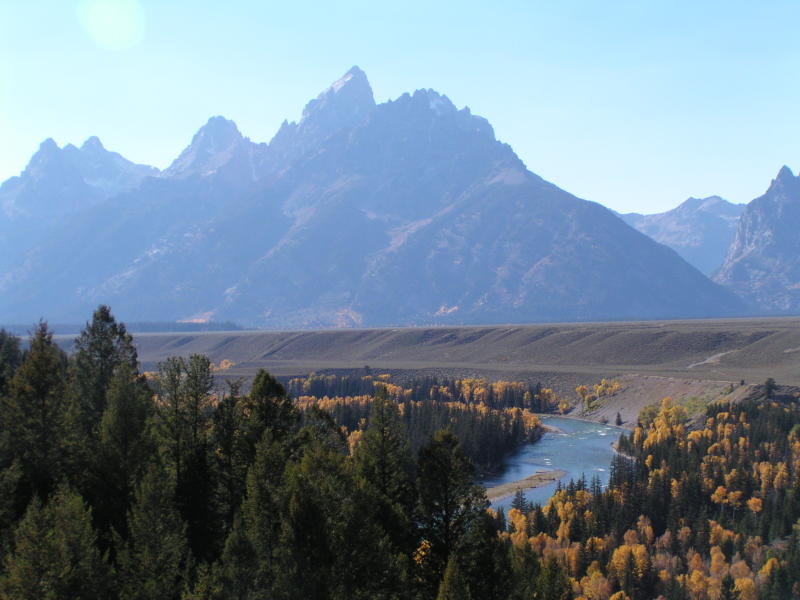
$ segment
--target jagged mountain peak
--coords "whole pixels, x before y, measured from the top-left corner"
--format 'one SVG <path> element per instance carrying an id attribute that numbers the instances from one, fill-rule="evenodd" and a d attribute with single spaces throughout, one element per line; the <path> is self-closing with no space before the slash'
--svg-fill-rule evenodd
<path id="1" fill-rule="evenodd" d="M 779 171 L 777 175 L 775 180 L 777 181 L 790 180 L 794 180 L 794 175 L 791 169 L 787 165 L 783 165 Z"/>
<path id="2" fill-rule="evenodd" d="M 80 150 L 86 152 L 98 152 L 106 150 L 104 146 L 100 140 L 97 136 L 91 136 L 86 139 L 82 145 L 81 144 Z"/>
<path id="3" fill-rule="evenodd" d="M 364 71 L 357 66 L 353 66 L 339 79 L 329 86 L 327 91 L 331 91 L 334 93 L 338 93 L 347 86 L 357 86 L 361 88 L 369 88 L 371 93 L 371 87 Z"/>
<path id="4" fill-rule="evenodd" d="M 766 195 L 770 196 L 777 194 L 791 194 L 793 191 L 800 190 L 800 177 L 796 177 L 788 166 L 784 165 L 772 181 Z"/>
<path id="5" fill-rule="evenodd" d="M 174 177 L 205 176 L 217 171 L 220 167 L 228 163 L 241 147 L 249 143 L 248 139 L 243 137 L 235 123 L 231 120 L 218 115 L 210 118 L 194 135 L 191 142 L 162 174 L 165 177 Z"/>
<path id="6" fill-rule="evenodd" d="M 748 204 L 739 222 L 736 236 L 730 247 L 724 263 L 715 277 L 716 281 L 725 285 L 736 291 L 746 299 L 768 310 L 781 313 L 796 313 L 800 308 L 800 236 L 796 225 L 800 220 L 800 177 L 796 177 L 787 166 L 783 166 L 765 193 Z"/>
<path id="7" fill-rule="evenodd" d="M 375 105 L 373 92 L 366 75 L 360 68 L 354 66 L 344 75 L 332 84 L 304 107 L 300 124 L 317 119 L 330 117 L 351 120 L 360 118 L 373 109 Z"/>
<path id="8" fill-rule="evenodd" d="M 200 145 L 205 149 L 212 152 L 219 146 L 226 145 L 244 139 L 234 121 L 228 119 L 222 116 L 218 115 L 210 117 L 205 125 L 203 125 L 193 137 L 192 141 L 192 145 Z"/>
<path id="9" fill-rule="evenodd" d="M 39 147 L 38 152 L 51 152 L 60 150 L 58 145 L 53 138 L 48 137 L 48 138 L 41 142 Z"/>

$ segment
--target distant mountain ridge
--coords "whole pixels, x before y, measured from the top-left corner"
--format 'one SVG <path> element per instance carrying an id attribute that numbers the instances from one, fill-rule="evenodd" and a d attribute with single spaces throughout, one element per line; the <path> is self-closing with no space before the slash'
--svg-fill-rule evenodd
<path id="1" fill-rule="evenodd" d="M 689 198 L 677 207 L 662 213 L 645 215 L 637 213 L 631 213 L 620 215 L 627 223 L 655 240 L 672 248 L 686 260 L 709 277 L 721 266 L 735 235 L 739 217 L 745 209 L 745 205 L 731 203 L 717 196 L 705 198 Z"/>
<path id="2" fill-rule="evenodd" d="M 230 320 L 247 325 L 273 328 L 699 317 L 739 314 L 746 309 L 735 295 L 707 279 L 674 252 L 634 230 L 601 205 L 576 198 L 529 171 L 509 146 L 496 140 L 491 124 L 433 90 L 420 90 L 377 105 L 365 74 L 357 66 L 307 104 L 298 123 L 284 122 L 269 144 L 255 144 L 241 134 L 232 121 L 213 116 L 164 173 L 140 169 L 115 193 L 103 195 L 82 175 L 82 186 L 62 219 L 13 248 L 11 259 L 0 265 L 0 321 L 15 322 L 43 317 L 66 322 L 85 317 L 96 303 L 107 302 L 127 321 Z M 48 188 L 32 188 L 30 205 L 45 208 L 58 201 Z M 76 181 L 73 168 L 62 180 Z"/>
<path id="3" fill-rule="evenodd" d="M 110 197 L 134 188 L 146 177 L 158 175 L 158 168 L 132 163 L 117 153 L 107 151 L 97 137 L 92 136 L 79 148 L 69 144 L 61 148 L 50 138 L 42 143 L 21 175 L 7 180 L 0 185 L 0 214 L 10 219 L 19 219 L 61 215 L 88 207 Z"/>
<path id="4" fill-rule="evenodd" d="M 797 314 L 800 310 L 800 176 L 795 176 L 789 168 L 783 166 L 764 194 L 749 203 L 739 220 L 736 234 L 719 271 L 715 276 L 716 281 L 734 290 L 750 302 L 774 313 Z"/>

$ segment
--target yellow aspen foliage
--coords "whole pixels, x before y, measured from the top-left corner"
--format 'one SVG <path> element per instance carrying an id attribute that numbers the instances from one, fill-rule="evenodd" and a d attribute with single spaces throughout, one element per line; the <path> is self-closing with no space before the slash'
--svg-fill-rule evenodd
<path id="1" fill-rule="evenodd" d="M 777 490 L 781 490 L 787 485 L 789 477 L 787 469 L 785 463 L 781 462 L 776 466 L 776 473 L 773 482 L 773 487 Z"/>
<path id="2" fill-rule="evenodd" d="M 413 557 L 414 562 L 419 566 L 423 565 L 426 561 L 427 556 L 430 554 L 431 547 L 431 543 L 427 540 L 423 540 L 415 551 Z"/>
<path id="3" fill-rule="evenodd" d="M 587 575 L 580 580 L 580 591 L 583 597 L 589 600 L 609 600 L 611 593 L 612 587 L 609 581 L 602 573 L 598 567 L 594 569 L 587 571 Z"/>
<path id="4" fill-rule="evenodd" d="M 734 588 L 740 600 L 757 600 L 758 596 L 754 580 L 750 578 L 742 578 L 738 579 L 735 579 Z"/>
<path id="5" fill-rule="evenodd" d="M 687 572 L 699 571 L 703 574 L 707 573 L 706 572 L 706 567 L 702 557 L 699 553 L 692 549 L 691 548 L 687 554 Z"/>
<path id="6" fill-rule="evenodd" d="M 363 434 L 363 429 L 358 429 L 351 432 L 347 437 L 347 442 L 349 451 L 351 456 L 352 456 Z"/>
<path id="7" fill-rule="evenodd" d="M 622 591 L 618 591 L 609 598 L 609 600 L 630 600 L 630 598 L 626 593 Z"/>
<path id="8" fill-rule="evenodd" d="M 527 523 L 526 516 L 519 510 L 515 508 L 511 508 L 508 513 L 507 517 L 508 521 L 513 527 L 515 531 L 520 531 L 525 532 L 527 529 Z"/>
<path id="9" fill-rule="evenodd" d="M 761 499 L 757 497 L 753 497 L 747 500 L 747 505 L 750 511 L 757 514 L 761 511 L 763 507 L 763 503 Z"/>
<path id="10" fill-rule="evenodd" d="M 654 542 L 654 531 L 650 519 L 644 515 L 640 515 L 637 522 L 637 531 L 642 542 L 649 546 Z"/>
<path id="11" fill-rule="evenodd" d="M 713 546 L 710 551 L 710 555 L 711 559 L 709 569 L 709 575 L 721 581 L 728 574 L 729 568 L 725 555 L 719 547 L 720 546 Z"/>
<path id="12" fill-rule="evenodd" d="M 762 582 L 767 580 L 771 578 L 773 574 L 778 570 L 780 565 L 778 561 L 775 557 L 770 557 L 766 562 L 760 570 L 758 574 L 759 578 Z"/>
<path id="13" fill-rule="evenodd" d="M 697 570 L 692 570 L 684 583 L 692 598 L 706 598 L 706 592 L 708 588 L 708 580 L 704 573 L 699 569 Z"/>
<path id="14" fill-rule="evenodd" d="M 711 501 L 717 504 L 723 504 L 727 503 L 728 494 L 726 488 L 720 485 L 711 496 Z"/>
<path id="15" fill-rule="evenodd" d="M 736 491 L 732 491 L 728 493 L 727 501 L 729 505 L 735 509 L 740 508 L 742 504 L 742 500 L 743 492 L 738 490 Z"/>

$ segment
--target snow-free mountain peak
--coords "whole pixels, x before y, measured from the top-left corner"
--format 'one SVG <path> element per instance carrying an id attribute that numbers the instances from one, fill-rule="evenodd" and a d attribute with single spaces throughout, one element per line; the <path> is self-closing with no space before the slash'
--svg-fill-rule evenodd
<path id="1" fill-rule="evenodd" d="M 242 135 L 234 122 L 221 116 L 213 116 L 194 135 L 191 142 L 163 173 L 163 177 L 170 177 L 183 178 L 193 176 L 207 176 L 212 174 L 232 160 L 239 150 L 250 142 Z"/>
<path id="2" fill-rule="evenodd" d="M 632 213 L 620 216 L 629 224 L 659 242 L 671 247 L 691 264 L 707 275 L 711 275 L 722 263 L 735 234 L 738 219 L 744 209 L 744 205 L 733 204 L 717 195 L 704 198 L 691 197 L 673 209 L 662 213 L 646 215 Z"/>
<path id="3" fill-rule="evenodd" d="M 105 147 L 97 136 L 91 136 L 86 139 L 82 145 L 81 144 L 80 150 L 86 152 L 98 152 L 105 151 Z"/>
<path id="4" fill-rule="evenodd" d="M 373 92 L 365 73 L 355 66 L 342 77 L 336 81 L 314 99 L 308 102 L 304 109 L 300 125 L 321 127 L 332 125 L 337 128 L 353 125 L 367 115 L 375 106 Z"/>

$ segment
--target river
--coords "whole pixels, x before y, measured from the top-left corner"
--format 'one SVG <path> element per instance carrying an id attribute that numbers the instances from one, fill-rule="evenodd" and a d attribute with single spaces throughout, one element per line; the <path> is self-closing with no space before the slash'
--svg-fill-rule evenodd
<path id="1" fill-rule="evenodd" d="M 626 431 L 621 428 L 582 420 L 551 416 L 541 416 L 542 423 L 558 431 L 546 432 L 538 442 L 528 444 L 515 454 L 507 459 L 504 468 L 500 474 L 487 477 L 480 483 L 487 488 L 523 479 L 541 471 L 563 471 L 567 474 L 561 479 L 566 484 L 571 479 L 578 479 L 583 473 L 588 481 L 596 474 L 604 486 L 608 483 L 610 465 L 613 455 L 611 444 L 618 440 L 620 433 Z M 544 486 L 525 490 L 526 498 L 530 501 L 544 505 L 556 489 L 557 483 L 555 482 Z M 491 503 L 494 508 L 502 507 L 507 510 L 514 496 L 510 496 Z"/>

